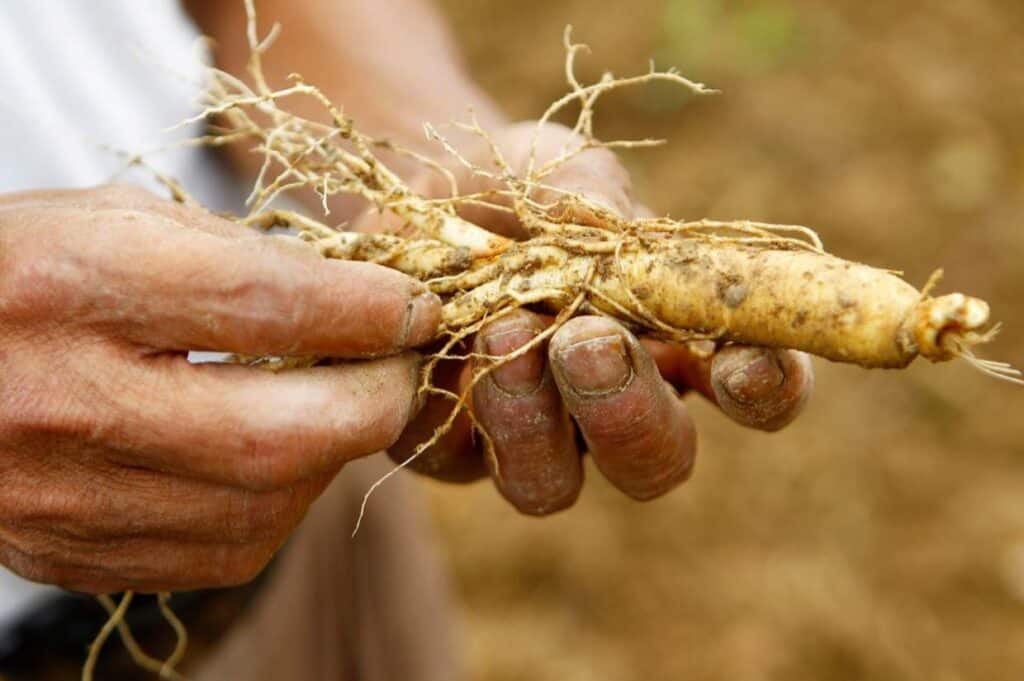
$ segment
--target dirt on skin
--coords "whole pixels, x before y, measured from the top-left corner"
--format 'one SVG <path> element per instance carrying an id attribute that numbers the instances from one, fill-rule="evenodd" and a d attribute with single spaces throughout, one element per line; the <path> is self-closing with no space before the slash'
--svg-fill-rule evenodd
<path id="1" fill-rule="evenodd" d="M 983 376 L 963 364 L 931 365 L 919 361 L 907 371 L 870 371 L 818 361 L 816 394 L 802 419 L 780 434 L 764 435 L 736 428 L 697 397 L 688 398 L 699 425 L 701 445 L 695 477 L 680 490 L 649 504 L 633 503 L 608 486 L 591 466 L 582 498 L 572 510 L 544 520 L 521 518 L 486 485 L 429 487 L 461 597 L 468 661 L 474 681 L 783 680 L 1019 681 L 1024 670 L 1024 391 Z M 1006 331 L 984 354 L 1024 366 L 1024 2 L 975 0 L 863 2 L 672 0 L 601 3 L 578 0 L 443 0 L 471 69 L 515 118 L 535 116 L 563 90 L 561 32 L 567 22 L 595 49 L 583 68 L 630 73 L 643 69 L 651 56 L 725 92 L 717 97 L 685 102 L 664 87 L 614 95 L 598 110 L 597 129 L 606 139 L 648 135 L 670 138 L 668 147 L 625 156 L 643 202 L 676 217 L 748 218 L 813 226 L 836 255 L 903 271 L 919 287 L 937 265 L 947 269 L 941 291 L 962 290 L 988 300 Z"/>

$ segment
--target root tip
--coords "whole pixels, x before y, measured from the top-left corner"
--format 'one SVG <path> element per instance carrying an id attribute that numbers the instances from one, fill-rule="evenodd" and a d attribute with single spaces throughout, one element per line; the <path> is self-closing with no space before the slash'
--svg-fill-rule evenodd
<path id="1" fill-rule="evenodd" d="M 912 334 L 919 354 L 933 361 L 946 361 L 962 355 L 963 350 L 992 339 L 995 329 L 987 332 L 981 330 L 989 321 L 990 308 L 986 301 L 957 293 L 931 298 L 925 298 L 919 303 L 912 321 L 913 325 Z"/>
<path id="2" fill-rule="evenodd" d="M 913 335 L 919 354 L 933 361 L 945 361 L 953 359 L 962 359 L 981 372 L 998 379 L 1018 385 L 1024 386 L 1024 374 L 1006 363 L 978 358 L 973 351 L 973 347 L 992 341 L 1001 329 L 999 324 L 983 330 L 989 321 L 989 306 L 985 301 L 958 293 L 933 298 L 927 297 L 921 301 L 914 317 Z"/>

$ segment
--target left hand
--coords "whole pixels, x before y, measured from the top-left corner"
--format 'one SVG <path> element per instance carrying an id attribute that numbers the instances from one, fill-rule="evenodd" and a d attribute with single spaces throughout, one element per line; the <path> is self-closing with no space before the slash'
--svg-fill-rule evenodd
<path id="1" fill-rule="evenodd" d="M 500 493 L 521 513 L 545 515 L 572 506 L 581 489 L 583 476 L 577 432 L 605 478 L 632 498 L 645 501 L 663 494 L 690 477 L 696 454 L 696 429 L 680 394 L 692 389 L 702 394 L 740 425 L 773 432 L 797 417 L 812 390 L 813 376 L 807 355 L 795 351 L 725 345 L 709 356 L 697 354 L 685 346 L 639 339 L 611 318 L 583 315 L 570 320 L 545 344 L 497 369 L 478 383 L 471 396 L 474 413 L 494 444 L 494 461 L 488 460 L 467 416 L 461 414 L 450 433 L 410 464 L 413 469 L 448 481 L 470 481 L 491 474 Z M 572 159 L 545 181 L 630 217 L 651 214 L 634 200 L 628 174 L 611 151 L 594 148 Z M 549 324 L 549 319 L 524 309 L 489 324 L 473 340 L 477 352 L 503 356 L 526 344 Z M 450 413 L 452 401 L 432 398 L 389 451 L 395 461 L 404 461 Z M 536 124 L 532 122 L 502 127 L 493 137 L 512 167 L 518 170 L 526 165 Z M 507 213 L 473 207 L 464 212 L 466 219 L 513 238 L 524 236 L 520 225 Z M 440 386 L 461 393 L 475 368 L 468 363 L 442 363 L 435 378 Z M 553 124 L 546 127 L 538 143 L 537 162 L 555 157 L 572 134 L 567 128 Z M 411 182 L 414 191 L 442 196 L 447 187 L 430 171 Z M 388 226 L 375 211 L 361 219 L 361 227 L 377 230 Z M 479 177 L 459 177 L 461 191 L 481 190 Z M 471 159 L 484 168 L 492 165 L 486 149 Z M 541 201 L 558 199 L 539 192 Z"/>

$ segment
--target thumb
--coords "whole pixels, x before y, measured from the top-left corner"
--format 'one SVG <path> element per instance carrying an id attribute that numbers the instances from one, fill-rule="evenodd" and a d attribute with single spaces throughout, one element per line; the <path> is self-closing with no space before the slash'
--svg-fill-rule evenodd
<path id="1" fill-rule="evenodd" d="M 601 213 L 609 212 L 618 217 L 632 218 L 635 214 L 632 184 L 628 173 L 615 153 L 606 148 L 589 148 L 570 155 L 585 144 L 585 139 L 564 126 L 549 124 L 538 132 L 532 123 L 523 129 L 518 126 L 514 134 L 520 137 L 520 144 L 529 147 L 536 140 L 534 154 L 536 170 L 545 164 L 567 156 L 566 160 L 556 167 L 542 179 L 543 187 L 536 192 L 535 199 L 553 206 L 552 212 L 557 215 L 566 210 L 570 211 L 572 220 L 581 223 L 604 227 L 608 220 L 601 220 Z"/>

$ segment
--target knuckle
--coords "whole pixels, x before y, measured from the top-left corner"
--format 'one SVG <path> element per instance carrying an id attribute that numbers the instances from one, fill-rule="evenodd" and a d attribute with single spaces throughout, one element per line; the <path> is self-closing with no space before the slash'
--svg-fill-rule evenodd
<path id="1" fill-rule="evenodd" d="M 33 320 L 45 319 L 60 309 L 66 310 L 70 303 L 78 299 L 84 275 L 73 259 L 63 257 L 57 252 L 50 251 L 37 244 L 27 243 L 17 249 L 9 249 L 12 254 L 1 261 L 0 311 L 7 320 L 19 320 L 27 316 Z"/>

